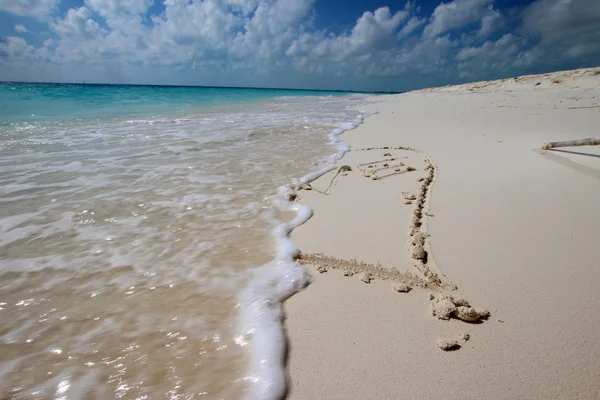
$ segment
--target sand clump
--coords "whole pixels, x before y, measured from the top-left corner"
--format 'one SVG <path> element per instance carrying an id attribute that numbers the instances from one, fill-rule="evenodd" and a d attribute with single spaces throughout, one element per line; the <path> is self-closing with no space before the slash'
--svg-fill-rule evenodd
<path id="1" fill-rule="evenodd" d="M 457 340 L 453 339 L 449 339 L 443 338 L 444 339 L 439 339 L 435 342 L 439 348 L 444 351 L 449 351 L 458 349 L 461 347 Z"/>
<path id="2" fill-rule="evenodd" d="M 428 252 L 426 249 L 426 241 L 429 236 L 429 234 L 422 232 L 417 232 L 408 242 L 407 248 L 412 264 L 423 276 L 426 280 L 437 286 L 441 289 L 456 289 L 456 286 L 448 282 L 443 283 L 441 274 L 437 273 L 437 268 L 430 262 Z M 414 232 L 414 228 L 408 231 L 410 233 Z"/>
<path id="3" fill-rule="evenodd" d="M 424 248 L 425 240 L 429 235 L 425 233 L 420 232 L 414 236 L 409 247 L 409 253 L 414 260 L 419 260 L 426 261 L 427 253 Z"/>
<path id="4" fill-rule="evenodd" d="M 414 193 L 406 192 L 402 192 L 402 194 L 405 200 L 416 200 L 416 195 Z"/>
<path id="5" fill-rule="evenodd" d="M 451 300 L 457 307 L 460 306 L 470 307 L 470 305 L 467 299 L 463 297 L 460 293 L 456 292 L 454 292 L 449 295 L 451 299 Z"/>
<path id="6" fill-rule="evenodd" d="M 463 331 L 458 332 L 458 339 L 450 338 L 443 338 L 437 339 L 436 344 L 438 348 L 444 351 L 448 351 L 457 350 L 462 347 L 460 343 L 466 343 L 470 338 L 470 334 Z"/>
<path id="7" fill-rule="evenodd" d="M 436 341 L 436 344 L 438 348 L 444 351 L 450 351 L 459 349 L 461 346 L 460 342 L 465 343 L 470 339 L 470 334 L 463 331 L 458 332 L 458 339 L 448 338 L 441 338 Z"/>
<path id="8" fill-rule="evenodd" d="M 480 308 L 467 307 L 463 306 L 458 306 L 454 314 L 456 318 L 466 322 L 477 322 L 488 318 L 490 314 L 488 310 Z"/>
<path id="9" fill-rule="evenodd" d="M 360 280 L 365 283 L 369 284 L 373 279 L 373 277 L 371 273 L 367 272 L 362 272 L 360 276 Z"/>
<path id="10" fill-rule="evenodd" d="M 449 320 L 455 312 L 457 308 L 455 304 L 449 299 L 444 296 L 440 296 L 440 298 L 434 300 L 431 305 L 432 309 L 432 315 L 440 319 L 445 320 Z"/>
<path id="11" fill-rule="evenodd" d="M 412 287 L 406 284 L 402 283 L 395 283 L 393 287 L 396 292 L 403 293 L 407 293 L 411 291 L 412 289 Z"/>
<path id="12" fill-rule="evenodd" d="M 453 297 L 452 295 L 440 295 L 431 297 L 431 309 L 432 315 L 442 320 L 447 320 L 453 318 L 472 323 L 479 322 L 488 318 L 490 314 L 488 310 L 479 308 L 470 307 L 465 299 L 460 296 Z"/>

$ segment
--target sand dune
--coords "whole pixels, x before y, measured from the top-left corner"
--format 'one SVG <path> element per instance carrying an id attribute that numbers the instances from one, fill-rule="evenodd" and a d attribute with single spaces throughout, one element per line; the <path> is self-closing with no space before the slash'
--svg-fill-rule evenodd
<path id="1" fill-rule="evenodd" d="M 340 162 L 340 168 L 325 175 L 298 192 L 298 201 L 313 207 L 316 216 L 292 234 L 303 254 L 301 260 L 313 273 L 313 284 L 286 302 L 287 326 L 291 348 L 289 362 L 292 399 L 395 399 L 399 398 L 492 399 L 600 399 L 600 292 L 596 286 L 600 279 L 600 147 L 584 147 L 541 150 L 543 143 L 600 136 L 600 69 L 587 69 L 430 89 L 385 98 L 368 109 L 380 111 L 358 128 L 341 136 L 352 148 Z"/>

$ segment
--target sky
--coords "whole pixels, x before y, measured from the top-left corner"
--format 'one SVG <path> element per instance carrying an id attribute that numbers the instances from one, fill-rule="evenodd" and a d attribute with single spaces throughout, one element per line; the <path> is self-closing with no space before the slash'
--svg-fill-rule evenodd
<path id="1" fill-rule="evenodd" d="M 59 82 L 77 82 L 302 88 L 375 91 L 403 91 L 427 87 L 600 65 L 600 0 L 456 0 L 444 2 L 433 0 L 414 1 L 380 0 L 0 0 L 0 80 Z"/>

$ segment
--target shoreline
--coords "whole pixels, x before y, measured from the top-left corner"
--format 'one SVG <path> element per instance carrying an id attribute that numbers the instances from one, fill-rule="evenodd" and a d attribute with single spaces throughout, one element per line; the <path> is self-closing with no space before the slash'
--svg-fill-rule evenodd
<path id="1" fill-rule="evenodd" d="M 282 399 L 290 388 L 285 367 L 288 340 L 285 333 L 283 303 L 292 296 L 298 293 L 311 283 L 308 271 L 298 261 L 300 252 L 291 239 L 291 233 L 311 219 L 313 215 L 312 207 L 296 202 L 297 191 L 335 169 L 335 164 L 349 151 L 349 147 L 340 139 L 340 135 L 347 131 L 355 129 L 363 123 L 366 118 L 372 114 L 357 110 L 358 116 L 352 121 L 340 123 L 328 134 L 329 144 L 337 148 L 336 152 L 327 157 L 327 165 L 279 187 L 276 194 L 270 196 L 270 201 L 279 213 L 291 212 L 296 216 L 290 221 L 278 220 L 273 232 L 274 239 L 277 244 L 276 256 L 270 261 L 257 269 L 254 277 L 242 294 L 240 302 L 241 338 L 250 337 L 252 341 L 252 347 L 246 380 L 251 383 L 244 398 L 253 399 Z"/>
<path id="2" fill-rule="evenodd" d="M 590 220 L 599 218 L 593 199 L 600 197 L 600 150 L 583 147 L 592 157 L 567 152 L 539 150 L 544 142 L 594 136 L 593 126 L 600 126 L 600 114 L 597 109 L 600 81 L 598 68 L 493 81 L 419 91 L 389 97 L 366 108 L 379 113 L 342 137 L 352 148 L 337 165 L 351 168 L 325 174 L 299 193 L 299 202 L 313 208 L 316 217 L 291 234 L 312 276 L 313 283 L 284 303 L 290 350 L 288 369 L 291 385 L 290 399 L 327 398 L 438 398 L 442 392 L 445 398 L 595 398 L 600 392 L 598 381 L 600 343 L 593 340 L 600 324 L 592 319 L 600 296 L 590 283 L 600 276 L 593 266 L 600 265 L 600 254 L 592 244 L 600 241 L 600 230 Z M 407 153 L 406 147 L 421 149 L 436 168 L 430 188 L 422 192 L 419 184 L 428 178 L 427 165 Z M 441 290 L 410 280 L 407 275 L 434 280 L 439 272 Z M 398 278 L 410 289 L 390 287 L 385 271 Z M 424 217 L 420 225 L 424 238 L 416 231 L 406 232 L 417 217 Z M 390 172 L 396 159 L 404 160 L 405 165 Z M 418 267 L 429 264 L 436 268 L 429 274 Z M 468 300 L 491 311 L 475 308 L 466 311 L 470 304 Z M 577 199 L 575 213 L 570 199 Z M 412 207 L 428 204 L 420 211 Z M 411 165 L 416 171 L 401 170 Z M 374 272 L 364 265 L 380 268 Z M 369 170 L 377 170 L 376 180 Z"/>

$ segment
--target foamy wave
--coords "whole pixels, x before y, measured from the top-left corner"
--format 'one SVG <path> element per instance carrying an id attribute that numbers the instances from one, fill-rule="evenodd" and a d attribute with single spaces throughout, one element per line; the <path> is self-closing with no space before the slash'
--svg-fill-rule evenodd
<path id="1" fill-rule="evenodd" d="M 273 232 L 277 245 L 277 255 L 275 259 L 258 269 L 255 276 L 242 298 L 241 311 L 244 340 L 252 342 L 252 354 L 249 374 L 246 379 L 251 385 L 247 398 L 253 400 L 276 400 L 282 398 L 286 391 L 285 354 L 287 344 L 283 327 L 284 316 L 282 305 L 284 301 L 304 288 L 309 284 L 309 275 L 305 268 L 296 260 L 299 252 L 289 236 L 294 229 L 308 221 L 313 215 L 312 208 L 290 201 L 303 184 L 313 181 L 335 168 L 335 165 L 329 165 L 293 181 L 288 185 L 280 187 L 277 193 L 272 199 L 274 205 L 283 210 L 296 212 L 296 216 L 291 222 L 279 223 Z M 329 157 L 330 164 L 336 163 L 351 148 L 338 137 L 344 132 L 356 128 L 371 114 L 364 113 L 351 122 L 339 124 L 329 135 L 330 143 L 337 147 L 337 151 Z"/>

